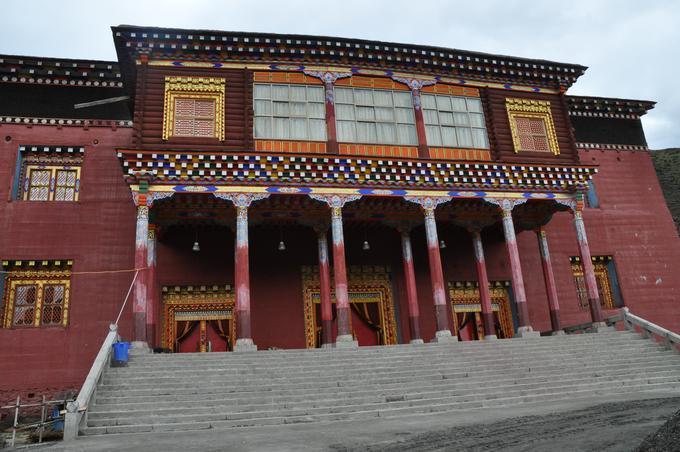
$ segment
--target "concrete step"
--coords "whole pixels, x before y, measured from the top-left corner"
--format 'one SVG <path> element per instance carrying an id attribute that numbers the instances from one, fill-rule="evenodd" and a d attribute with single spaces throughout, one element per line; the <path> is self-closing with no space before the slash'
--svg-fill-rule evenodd
<path id="1" fill-rule="evenodd" d="M 343 395 L 337 392 L 324 394 L 320 397 L 298 397 L 285 399 L 267 398 L 241 399 L 237 402 L 229 399 L 218 399 L 183 402 L 180 407 L 176 404 L 149 403 L 143 404 L 106 404 L 105 411 L 95 408 L 89 413 L 89 420 L 122 417 L 152 415 L 195 414 L 227 409 L 231 412 L 243 412 L 263 410 L 269 408 L 298 409 L 312 407 L 335 406 L 352 401 L 359 401 L 363 404 L 384 403 L 407 400 L 434 399 L 458 396 L 463 401 L 494 398 L 507 394 L 508 384 L 486 385 L 481 386 L 474 381 L 462 384 L 451 383 L 434 388 L 430 387 L 422 388 L 414 387 L 398 389 L 389 394 L 384 391 L 365 391 L 349 392 Z M 583 376 L 579 378 L 566 378 L 549 381 L 532 379 L 517 381 L 512 384 L 513 394 L 524 395 L 535 393 L 557 392 L 561 388 L 566 390 L 586 384 L 607 384 L 611 386 L 628 385 L 634 382 L 663 382 L 680 383 L 680 373 L 677 368 L 672 370 L 645 372 L 621 381 L 620 375 Z"/>
<path id="2" fill-rule="evenodd" d="M 159 422 L 115 425 L 89 426 L 84 430 L 84 434 L 123 433 L 130 433 L 193 430 L 212 428 L 246 427 L 315 422 L 326 422 L 344 420 L 355 420 L 370 419 L 378 417 L 391 418 L 416 415 L 422 413 L 430 413 L 491 407 L 502 407 L 528 403 L 549 402 L 594 396 L 601 396 L 619 394 L 619 390 L 610 391 L 602 389 L 591 388 L 572 392 L 568 394 L 552 393 L 525 396 L 509 397 L 501 399 L 455 403 L 443 403 L 437 400 L 431 401 L 424 401 L 420 404 L 382 408 L 373 407 L 359 411 L 342 411 L 331 413 L 304 414 L 296 413 L 289 416 L 271 416 L 230 419 L 225 416 L 215 416 L 218 419 L 198 421 L 185 418 L 183 422 L 167 422 L 162 418 L 154 419 Z M 649 384 L 639 387 L 629 386 L 626 391 L 672 391 L 680 393 L 680 384 L 672 385 L 664 384 Z"/>
<path id="3" fill-rule="evenodd" d="M 109 395 L 116 392 L 131 395 L 143 394 L 152 391 L 178 390 L 197 387 L 197 379 L 203 387 L 224 388 L 232 388 L 236 390 L 246 390 L 253 387 L 260 391 L 270 388 L 279 388 L 312 385 L 316 387 L 335 386 L 354 386 L 359 383 L 364 385 L 374 381 L 378 382 L 392 379 L 421 377 L 428 378 L 433 377 L 454 379 L 464 377 L 473 377 L 481 381 L 490 376 L 519 374 L 529 372 L 536 374 L 545 373 L 558 375 L 567 369 L 578 372 L 589 370 L 593 371 L 622 368 L 626 369 L 632 366 L 648 366 L 665 361 L 654 356 L 648 357 L 644 355 L 640 357 L 627 356 L 623 358 L 603 360 L 595 362 L 565 359 L 559 362 L 508 363 L 488 365 L 480 364 L 468 367 L 460 367 L 454 363 L 431 367 L 401 367 L 389 368 L 376 371 L 356 372 L 352 369 L 346 369 L 342 372 L 325 376 L 253 376 L 248 379 L 238 379 L 228 374 L 205 377 L 198 372 L 193 380 L 181 379 L 174 381 L 157 381 L 153 379 L 109 384 L 100 385 L 97 395 Z"/>
<path id="4" fill-rule="evenodd" d="M 490 407 L 499 408 L 527 403 L 543 403 L 574 398 L 653 391 L 680 392 L 680 358 L 654 343 L 630 332 L 602 333 L 526 339 L 471 342 L 444 345 L 367 347 L 351 350 L 281 350 L 242 354 L 227 353 L 193 354 L 152 354 L 132 353 L 128 368 L 107 369 L 88 413 L 86 434 L 187 430 L 309 422 L 324 422 L 406 416 Z"/>
<path id="5" fill-rule="evenodd" d="M 136 381 L 145 380 L 157 383 L 187 379 L 194 383 L 197 373 L 204 379 L 213 376 L 223 379 L 228 377 L 235 378 L 249 377 L 286 378 L 302 375 L 313 377 L 328 375 L 334 376 L 350 368 L 347 364 L 338 365 L 333 363 L 323 366 L 307 367 L 297 366 L 289 362 L 285 365 L 272 367 L 261 365 L 238 368 L 213 366 L 207 367 L 191 366 L 190 370 L 185 367 L 180 370 L 168 369 L 164 371 L 146 371 L 129 369 L 126 373 L 120 373 L 104 376 L 103 385 L 126 384 L 133 385 Z M 628 350 L 624 353 L 610 353 L 606 351 L 584 352 L 556 356 L 548 354 L 535 355 L 530 353 L 520 356 L 511 356 L 505 355 L 467 360 L 446 358 L 420 359 L 403 359 L 356 365 L 351 365 L 351 372 L 362 375 L 396 368 L 400 369 L 413 367 L 424 368 L 434 368 L 452 366 L 468 369 L 476 366 L 529 365 L 548 365 L 552 363 L 579 362 L 587 362 L 604 359 L 612 361 L 638 355 L 641 350 Z M 666 356 L 664 350 L 656 348 L 647 350 L 644 356 L 649 358 Z M 481 364 L 486 362 L 491 363 L 487 365 Z"/>

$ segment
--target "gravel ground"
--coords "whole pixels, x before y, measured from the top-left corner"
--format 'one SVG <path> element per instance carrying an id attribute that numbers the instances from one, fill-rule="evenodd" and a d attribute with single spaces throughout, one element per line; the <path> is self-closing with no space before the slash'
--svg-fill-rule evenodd
<path id="1" fill-rule="evenodd" d="M 658 430 L 646 438 L 636 450 L 636 452 L 675 452 L 680 451 L 680 411 L 678 411 Z"/>
<path id="2" fill-rule="evenodd" d="M 331 444 L 331 449 L 338 451 L 368 451 L 372 452 L 465 450 L 470 451 L 543 451 L 548 450 L 571 451 L 632 451 L 646 435 L 656 430 L 680 405 L 680 399 L 672 398 L 601 404 L 590 408 L 539 416 L 527 416 L 508 419 L 496 422 L 454 427 L 410 436 L 401 439 L 373 444 Z M 640 451 L 680 451 L 680 412 L 674 416 L 674 423 L 669 422 L 651 439 L 646 440 Z"/>

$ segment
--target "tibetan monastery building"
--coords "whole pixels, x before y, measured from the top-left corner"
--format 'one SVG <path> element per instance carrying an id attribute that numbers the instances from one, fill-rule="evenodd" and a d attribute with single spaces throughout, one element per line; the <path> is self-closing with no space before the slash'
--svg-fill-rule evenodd
<path id="1" fill-rule="evenodd" d="M 349 347 L 406 343 L 503 339 L 556 333 L 565 327 L 592 321 L 595 329 L 620 306 L 676 332 L 680 327 L 680 241 L 656 178 L 640 120 L 655 102 L 567 95 L 568 90 L 586 70 L 585 66 L 435 47 L 330 37 L 116 26 L 112 30 L 118 61 L 98 61 L 0 55 L 0 260 L 2 264 L 0 315 L 0 392 L 2 399 L 79 388 L 113 321 L 123 338 L 167 352 L 218 352 L 278 348 Z"/>

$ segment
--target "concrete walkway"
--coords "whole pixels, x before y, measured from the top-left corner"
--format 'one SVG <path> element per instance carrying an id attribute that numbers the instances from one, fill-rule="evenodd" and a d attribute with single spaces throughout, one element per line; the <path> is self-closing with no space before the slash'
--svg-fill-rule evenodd
<path id="1" fill-rule="evenodd" d="M 71 444 L 61 443 L 43 446 L 39 448 L 51 451 L 225 451 L 305 451 L 328 450 L 334 451 L 461 450 L 496 450 L 527 451 L 551 450 L 570 451 L 631 451 L 648 435 L 660 427 L 666 419 L 680 408 L 680 397 L 675 394 L 650 393 L 646 395 L 611 397 L 604 399 L 572 400 L 550 406 L 540 405 L 536 406 L 524 405 L 518 408 L 472 410 L 433 415 L 420 415 L 407 419 L 393 419 L 312 424 L 304 424 L 238 429 L 159 433 L 106 435 L 82 438 Z"/>

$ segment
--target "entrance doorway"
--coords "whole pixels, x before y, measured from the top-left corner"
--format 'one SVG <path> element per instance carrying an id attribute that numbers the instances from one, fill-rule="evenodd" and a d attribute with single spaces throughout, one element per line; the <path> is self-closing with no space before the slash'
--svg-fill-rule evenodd
<path id="1" fill-rule="evenodd" d="M 204 352 L 231 351 L 234 343 L 235 333 L 235 325 L 233 315 L 234 297 L 230 286 L 220 285 L 210 286 L 163 286 L 163 297 L 162 322 L 163 328 L 161 340 L 163 347 L 174 352 Z"/>
<path id="2" fill-rule="evenodd" d="M 482 317 L 479 290 L 476 282 L 466 281 L 457 281 L 449 284 L 449 291 L 453 322 L 453 335 L 458 337 L 462 341 L 483 339 L 485 334 Z M 495 331 L 487 334 L 496 334 L 498 338 L 512 338 L 514 334 L 513 324 L 509 293 L 509 283 L 502 281 L 490 282 L 491 300 L 495 326 Z"/>
<path id="3" fill-rule="evenodd" d="M 389 270 L 388 266 L 348 266 L 348 291 L 351 310 L 350 326 L 353 336 L 360 346 L 381 345 L 391 345 L 397 343 L 396 325 Z M 318 266 L 303 266 L 302 271 L 305 325 L 306 348 L 317 348 L 321 346 L 322 330 Z M 335 292 L 331 288 L 331 298 L 333 313 L 333 327 L 332 338 L 337 337 L 337 326 L 335 310 Z"/>

